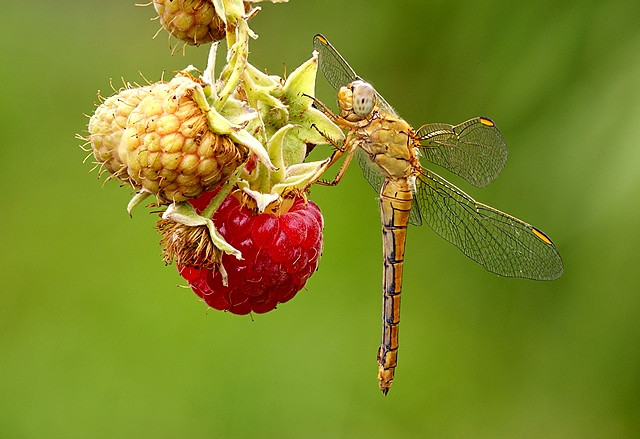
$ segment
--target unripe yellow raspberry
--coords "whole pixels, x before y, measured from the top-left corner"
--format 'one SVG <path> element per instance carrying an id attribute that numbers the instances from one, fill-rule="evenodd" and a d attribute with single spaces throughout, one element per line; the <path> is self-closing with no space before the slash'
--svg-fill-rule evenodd
<path id="1" fill-rule="evenodd" d="M 150 86 L 135 88 L 127 88 L 108 98 L 99 106 L 89 120 L 88 129 L 90 135 L 88 139 L 91 145 L 93 154 L 97 162 L 110 173 L 120 177 L 125 171 L 125 167 L 119 157 L 118 152 L 118 147 L 130 113 L 149 92 Z"/>
<path id="2" fill-rule="evenodd" d="M 226 34 L 225 25 L 221 18 L 217 14 L 211 0 L 153 0 L 153 4 L 159 16 L 161 22 L 164 28 L 169 31 L 172 35 L 188 44 L 195 45 L 205 44 L 210 42 L 224 39 Z"/>
<path id="3" fill-rule="evenodd" d="M 236 168 L 246 160 L 249 151 L 246 146 L 236 144 L 227 136 L 211 131 L 206 114 L 193 99 L 194 79 L 179 75 L 167 83 L 157 83 L 150 87 L 140 102 L 130 113 L 118 149 L 118 156 L 126 168 L 126 174 L 133 186 L 155 194 L 159 200 L 167 202 L 182 201 L 195 197 L 226 182 Z"/>

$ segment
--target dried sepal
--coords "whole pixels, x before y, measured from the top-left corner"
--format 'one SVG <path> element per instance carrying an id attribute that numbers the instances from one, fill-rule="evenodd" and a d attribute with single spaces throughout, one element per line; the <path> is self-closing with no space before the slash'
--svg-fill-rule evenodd
<path id="1" fill-rule="evenodd" d="M 166 219 L 160 219 L 157 223 L 157 228 L 162 236 L 160 243 L 163 248 L 163 257 L 165 264 L 170 265 L 174 260 L 178 265 L 188 267 L 210 269 L 216 269 L 222 252 L 215 246 L 210 238 L 209 231 L 207 227 L 203 225 L 195 226 L 189 226 Z"/>

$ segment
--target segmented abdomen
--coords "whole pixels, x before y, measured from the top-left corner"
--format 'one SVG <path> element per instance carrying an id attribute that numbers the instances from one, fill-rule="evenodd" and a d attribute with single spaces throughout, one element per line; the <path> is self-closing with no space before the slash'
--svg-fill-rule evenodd
<path id="1" fill-rule="evenodd" d="M 400 310 L 400 299 L 402 288 L 402 276 L 406 235 L 407 228 L 413 195 L 407 179 L 386 179 L 381 189 L 380 196 L 380 206 L 381 212 L 384 262 L 383 281 L 383 302 L 382 317 L 383 321 L 382 340 L 378 353 L 379 370 L 378 375 L 380 389 L 386 394 L 391 386 L 397 361 L 398 339 L 398 330 Z"/>

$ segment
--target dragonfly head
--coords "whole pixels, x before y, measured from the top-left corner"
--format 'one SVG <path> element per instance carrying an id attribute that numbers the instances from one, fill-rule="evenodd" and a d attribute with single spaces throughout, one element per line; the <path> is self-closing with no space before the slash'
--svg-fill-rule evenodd
<path id="1" fill-rule="evenodd" d="M 373 110 L 376 103 L 376 90 L 368 83 L 361 80 L 356 80 L 340 88 L 338 92 L 338 104 L 340 108 L 341 117 L 351 121 L 356 121 L 361 120 L 370 115 Z"/>

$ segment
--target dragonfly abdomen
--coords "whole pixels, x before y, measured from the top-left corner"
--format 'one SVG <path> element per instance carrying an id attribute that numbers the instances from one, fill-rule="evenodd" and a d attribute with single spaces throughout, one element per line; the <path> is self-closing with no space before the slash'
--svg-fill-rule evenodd
<path id="1" fill-rule="evenodd" d="M 379 371 L 378 376 L 380 388 L 385 395 L 391 386 L 397 361 L 398 339 L 398 327 L 400 319 L 400 303 L 406 234 L 413 195 L 408 179 L 393 179 L 387 178 L 383 184 L 380 194 L 380 203 L 382 226 L 384 265 L 383 280 L 382 339 L 378 354 Z"/>

